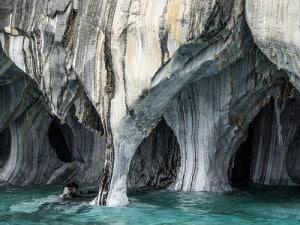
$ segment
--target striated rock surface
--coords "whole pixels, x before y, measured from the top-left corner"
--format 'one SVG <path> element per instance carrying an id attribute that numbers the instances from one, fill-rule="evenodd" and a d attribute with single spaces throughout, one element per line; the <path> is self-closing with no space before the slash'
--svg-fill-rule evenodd
<path id="1" fill-rule="evenodd" d="M 3 145 L 1 150 L 6 152 L 7 156 L 0 169 L 0 179 L 12 185 L 41 184 L 61 183 L 74 180 L 78 182 L 95 182 L 99 180 L 100 174 L 93 171 L 99 171 L 103 168 L 104 158 L 103 152 L 98 149 L 105 149 L 105 143 L 103 139 L 85 128 L 77 122 L 73 115 L 67 116 L 67 123 L 62 125 L 54 119 L 44 107 L 41 99 L 36 99 L 32 99 L 24 112 L 12 122 L 2 135 L 8 132 L 11 140 L 10 145 Z M 100 161 L 93 161 L 96 157 Z M 3 140 L 1 135 L 1 142 Z"/>
<path id="2" fill-rule="evenodd" d="M 99 192 L 95 204 L 114 205 L 127 204 L 127 187 L 158 186 L 184 191 L 228 191 L 235 180 L 247 178 L 256 183 L 278 185 L 295 185 L 299 183 L 298 155 L 298 125 L 297 121 L 298 101 L 298 92 L 292 85 L 299 89 L 299 30 L 298 15 L 299 3 L 287 1 L 185 0 L 152 1 L 148 0 L 98 0 L 92 1 L 58 0 L 4 0 L 0 7 L 0 63 L 0 181 L 16 185 L 57 183 L 74 180 L 78 182 L 100 182 Z"/>
<path id="3" fill-rule="evenodd" d="M 255 183 L 275 185 L 292 185 L 299 184 L 300 173 L 298 167 L 298 152 L 299 124 L 298 112 L 299 108 L 299 93 L 293 90 L 287 100 L 284 100 L 276 98 L 270 102 L 270 104 L 265 107 L 254 122 L 255 124 L 253 128 L 254 135 L 253 142 L 256 143 L 253 150 L 256 155 L 255 166 L 253 166 L 253 180 Z"/>
<path id="4" fill-rule="evenodd" d="M 284 69 L 290 72 L 294 84 L 299 90 L 300 84 L 298 80 L 300 75 L 300 14 L 299 16 L 300 5 L 300 1 L 291 1 L 285 0 L 281 1 L 271 0 L 263 1 L 253 0 L 246 0 L 246 18 L 254 38 L 255 42 L 261 50 L 265 53 L 269 60 L 276 64 L 279 69 Z"/>

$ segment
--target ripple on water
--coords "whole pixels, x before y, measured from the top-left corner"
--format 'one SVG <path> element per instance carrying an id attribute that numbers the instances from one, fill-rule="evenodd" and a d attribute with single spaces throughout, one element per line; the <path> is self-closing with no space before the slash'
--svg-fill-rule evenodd
<path id="1" fill-rule="evenodd" d="M 15 212 L 32 213 L 38 211 L 41 206 L 45 204 L 49 204 L 54 203 L 59 201 L 59 197 L 56 195 L 50 195 L 50 196 L 42 198 L 32 199 L 34 200 L 28 201 L 20 202 L 16 204 L 10 206 L 9 208 L 11 212 Z"/>
<path id="2" fill-rule="evenodd" d="M 240 190 L 225 194 L 191 193 L 185 193 L 165 191 L 140 191 L 129 193 L 131 205 L 123 207 L 98 207 L 88 205 L 88 201 L 63 201 L 57 197 L 61 187 L 55 186 L 50 187 L 34 187 L 6 189 L 0 187 L 0 224 L 109 224 L 128 224 L 132 225 L 139 224 L 208 224 L 291 224 L 300 224 L 300 193 L 298 188 L 260 188 L 256 187 Z"/>

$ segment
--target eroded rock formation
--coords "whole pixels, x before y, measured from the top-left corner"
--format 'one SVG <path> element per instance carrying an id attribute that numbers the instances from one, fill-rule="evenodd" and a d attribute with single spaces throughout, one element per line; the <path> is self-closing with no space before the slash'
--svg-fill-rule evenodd
<path id="1" fill-rule="evenodd" d="M 244 168 L 246 176 L 255 183 L 282 185 L 294 185 L 299 183 L 298 154 L 297 150 L 299 129 L 297 123 L 299 78 L 299 14 L 300 4 L 286 1 L 188 0 L 151 1 L 147 0 L 108 1 L 104 0 L 89 1 L 67 0 L 61 1 L 5 0 L 0 7 L 0 40 L 3 48 L 0 52 L 0 141 L 0 180 L 13 184 L 52 183 L 74 179 L 78 182 L 99 181 L 100 185 L 96 204 L 116 205 L 127 204 L 127 186 L 167 186 L 173 190 L 194 191 L 227 191 L 231 189 L 230 183 L 241 175 L 236 174 L 242 152 L 249 152 L 249 168 Z"/>
<path id="2" fill-rule="evenodd" d="M 300 17 L 299 13 L 300 3 L 299 1 L 287 1 L 287 0 L 278 2 L 273 0 L 261 1 L 256 0 L 252 1 L 246 1 L 246 17 L 255 41 L 259 48 L 265 53 L 269 60 L 276 64 L 279 69 L 281 68 L 290 72 L 291 79 L 293 80 L 293 84 L 299 88 L 299 82 L 298 82 L 300 71 L 300 34 L 299 23 Z"/>

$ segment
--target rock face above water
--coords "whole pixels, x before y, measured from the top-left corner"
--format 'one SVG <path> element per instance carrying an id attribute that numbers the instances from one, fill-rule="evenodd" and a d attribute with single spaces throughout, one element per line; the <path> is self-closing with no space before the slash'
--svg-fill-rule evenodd
<path id="1" fill-rule="evenodd" d="M 16 185 L 54 183 L 75 180 L 79 182 L 99 182 L 100 186 L 96 204 L 118 205 L 127 203 L 127 186 L 161 186 L 184 191 L 229 191 L 233 182 L 246 177 L 256 183 L 278 185 L 295 185 L 299 183 L 300 173 L 297 164 L 299 158 L 298 149 L 298 95 L 300 70 L 299 63 L 299 3 L 264 1 L 211 0 L 129 1 L 104 0 L 88 1 L 67 0 L 61 1 L 5 0 L 0 7 L 0 39 L 2 47 L 0 51 L 0 181 Z M 240 157 L 249 158 L 249 167 L 242 166 Z M 237 173 L 239 167 L 244 173 Z"/>
<path id="2" fill-rule="evenodd" d="M 300 73 L 300 20 L 299 10 L 300 8 L 300 1 L 289 1 L 285 0 L 280 2 L 271 0 L 263 1 L 253 0 L 255 1 L 246 1 L 246 18 L 254 38 L 255 42 L 268 58 L 271 61 L 276 64 L 278 68 L 281 68 L 292 73 L 297 80 Z"/>

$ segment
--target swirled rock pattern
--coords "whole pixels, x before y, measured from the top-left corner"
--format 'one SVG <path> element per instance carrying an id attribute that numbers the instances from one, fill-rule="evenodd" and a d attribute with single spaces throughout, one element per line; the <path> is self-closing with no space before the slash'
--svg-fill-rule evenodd
<path id="1" fill-rule="evenodd" d="M 278 68 L 285 69 L 291 73 L 294 85 L 299 89 L 300 60 L 300 14 L 299 16 L 300 5 L 300 1 L 287 1 L 289 0 L 277 1 L 273 0 L 261 1 L 256 0 L 254 1 L 246 0 L 246 17 L 256 43 L 261 50 L 266 54 L 270 61 L 276 64 Z"/>
<path id="2" fill-rule="evenodd" d="M 2 143 L 0 147 L 0 181 L 18 185 L 56 183 L 73 179 L 82 182 L 98 181 L 100 185 L 95 204 L 113 205 L 128 204 L 127 186 L 167 186 L 171 189 L 187 191 L 228 191 L 239 164 L 239 156 L 246 144 L 253 153 L 250 157 L 252 164 L 246 169 L 252 182 L 276 185 L 296 185 L 300 176 L 297 164 L 300 155 L 295 150 L 298 145 L 298 128 L 292 116 L 297 114 L 297 95 L 297 91 L 291 86 L 300 87 L 299 54 L 299 3 L 289 1 L 187 0 L 123 0 L 86 0 L 49 0 L 4 0 L 0 7 L 0 40 L 3 48 L 0 52 L 0 127 Z M 282 131 L 292 126 L 290 133 Z M 268 104 L 275 106 L 267 109 L 263 107 Z"/>

